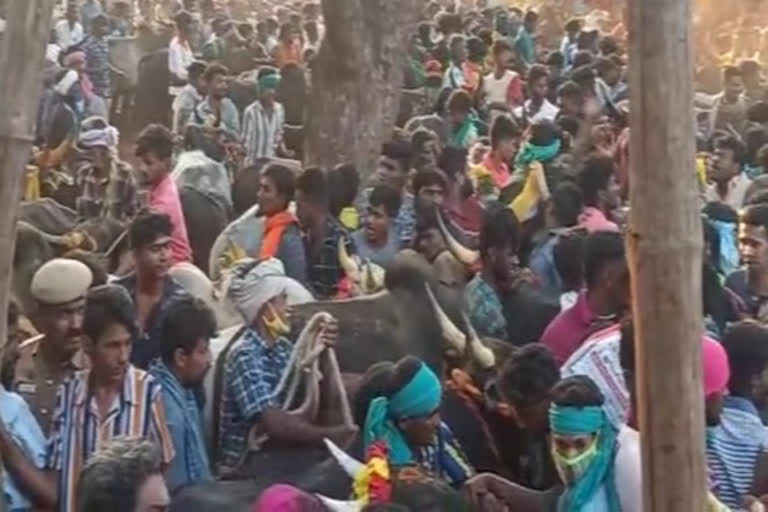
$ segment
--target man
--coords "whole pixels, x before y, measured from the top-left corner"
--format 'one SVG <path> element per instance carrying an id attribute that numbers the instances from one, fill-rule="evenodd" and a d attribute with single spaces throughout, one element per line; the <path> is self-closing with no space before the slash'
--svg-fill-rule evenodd
<path id="1" fill-rule="evenodd" d="M 613 221 L 609 220 L 612 213 L 620 204 L 620 190 L 616 177 L 614 160 L 609 156 L 598 154 L 593 154 L 583 164 L 577 176 L 577 182 L 581 190 L 585 207 L 579 218 L 579 226 L 584 228 L 589 232 L 605 230 L 610 231 L 618 231 L 618 226 Z"/>
<path id="2" fill-rule="evenodd" d="M 118 511 L 133 512 L 158 512 L 168 510 L 170 503 L 170 497 L 163 478 L 163 462 L 160 452 L 154 444 L 145 440 L 120 438 L 111 441 L 94 454 L 85 465 L 80 476 L 77 494 L 77 511 L 82 512 Z"/>
<path id="3" fill-rule="evenodd" d="M 465 84 L 464 67 L 464 63 L 467 58 L 467 54 L 466 41 L 463 35 L 455 34 L 449 39 L 450 59 L 450 64 L 445 72 L 443 80 L 443 88 L 447 88 L 455 90 L 462 88 Z"/>
<path id="4" fill-rule="evenodd" d="M 39 268 L 33 277 L 30 291 L 37 305 L 36 326 L 44 336 L 23 343 L 19 348 L 20 357 L 16 366 L 14 388 L 27 402 L 46 436 L 50 433 L 52 416 L 56 405 L 56 390 L 61 383 L 85 365 L 81 351 L 82 326 L 86 292 L 93 281 L 91 271 L 82 262 L 66 259 L 53 259 Z"/>
<path id="5" fill-rule="evenodd" d="M 624 100 L 628 99 L 628 86 L 622 79 L 622 70 L 615 60 L 614 56 L 608 57 L 604 56 L 596 59 L 595 66 L 599 79 L 603 81 L 608 88 L 609 95 L 611 102 L 615 105 Z"/>
<path id="6" fill-rule="evenodd" d="M 137 315 L 136 319 L 141 331 L 131 354 L 131 362 L 134 366 L 144 369 L 148 368 L 151 361 L 160 355 L 162 343 L 161 325 L 165 310 L 174 299 L 184 294 L 183 288 L 168 274 L 171 264 L 171 237 L 172 227 L 168 215 L 153 213 L 145 213 L 136 218 L 130 225 L 128 233 L 129 242 L 133 257 L 135 272 L 119 282 L 128 292 L 134 302 Z"/>
<path id="7" fill-rule="evenodd" d="M 557 90 L 558 105 L 560 109 L 559 114 L 560 117 L 568 116 L 577 119 L 581 119 L 583 115 L 584 94 L 578 84 L 570 80 L 561 84 Z"/>
<path id="8" fill-rule="evenodd" d="M 109 20 L 105 15 L 99 14 L 92 19 L 91 26 L 91 33 L 82 44 L 82 48 L 86 55 L 86 72 L 93 86 L 93 93 L 104 100 L 108 117 L 112 92 L 111 74 L 113 71 L 109 59 L 109 45 L 107 38 L 109 31 Z"/>
<path id="9" fill-rule="evenodd" d="M 548 98 L 549 88 L 549 73 L 547 67 L 539 64 L 535 64 L 529 68 L 527 84 L 530 97 L 525 102 L 523 106 L 523 113 L 525 118 L 531 124 L 544 120 L 554 121 L 560 111 L 557 107 L 549 102 Z"/>
<path id="10" fill-rule="evenodd" d="M 195 61 L 187 67 L 188 82 L 181 90 L 174 100 L 172 107 L 173 113 L 172 130 L 175 135 L 184 135 L 186 126 L 195 119 L 194 115 L 196 107 L 204 99 L 206 92 L 206 86 L 203 76 L 206 66 L 203 62 Z"/>
<path id="11" fill-rule="evenodd" d="M 207 94 L 204 100 L 198 104 L 195 110 L 196 123 L 201 124 L 215 134 L 219 134 L 227 141 L 238 141 L 240 133 L 240 124 L 239 113 L 232 100 L 227 97 L 228 89 L 227 76 L 229 72 L 223 65 L 214 63 L 209 65 L 205 71 L 203 77 Z"/>
<path id="12" fill-rule="evenodd" d="M 364 227 L 352 233 L 351 238 L 358 255 L 362 261 L 368 260 L 377 265 L 386 268 L 400 249 L 400 242 L 395 232 L 394 223 L 398 213 L 401 199 L 397 192 L 387 186 L 380 186 L 374 187 L 369 200 L 369 206 Z"/>
<path id="13" fill-rule="evenodd" d="M 176 452 L 176 456 L 166 474 L 166 481 L 170 492 L 174 493 L 186 486 L 212 480 L 204 434 L 203 417 L 196 396 L 195 389 L 200 387 L 211 365 L 210 339 L 216 334 L 216 323 L 214 314 L 199 298 L 183 297 L 170 304 L 161 325 L 161 360 L 154 361 L 150 372 L 162 386 L 162 397 L 166 412 L 168 427 Z"/>
<path id="14" fill-rule="evenodd" d="M 726 281 L 726 287 L 736 294 L 740 300 L 740 308 L 745 315 L 763 321 L 768 319 L 768 310 L 764 308 L 768 294 L 768 205 L 764 204 L 749 205 L 741 211 L 739 216 L 738 239 L 740 257 L 743 267 L 730 274 Z"/>
<path id="15" fill-rule="evenodd" d="M 82 41 L 84 37 L 83 27 L 79 21 L 78 9 L 76 0 L 72 0 L 68 2 L 65 17 L 56 23 L 54 30 L 56 37 L 56 42 L 62 51 L 66 51 L 71 47 Z"/>
<path id="16" fill-rule="evenodd" d="M 415 222 L 414 203 L 414 197 L 408 191 L 406 186 L 413 156 L 413 152 L 410 144 L 404 141 L 393 140 L 383 145 L 377 168 L 373 177 L 373 184 L 388 186 L 399 193 L 401 197 L 401 206 L 395 222 L 396 232 L 400 239 L 402 246 L 409 245 L 413 236 L 413 231 Z M 374 187 L 369 187 L 362 190 L 355 205 L 363 223 L 368 210 L 370 195 Z"/>
<path id="17" fill-rule="evenodd" d="M 526 69 L 533 65 L 536 60 L 536 49 L 535 45 L 536 29 L 538 22 L 538 14 L 534 11 L 530 10 L 524 14 L 523 25 L 519 32 L 515 41 L 515 47 L 522 62 Z"/>
<path id="18" fill-rule="evenodd" d="M 220 416 L 220 432 L 216 441 L 220 456 L 221 473 L 226 474 L 236 470 L 247 454 L 248 433 L 257 424 L 271 440 L 278 441 L 287 448 L 292 447 L 303 450 L 322 441 L 323 437 L 340 438 L 349 433 L 343 428 L 321 427 L 310 424 L 298 416 L 289 414 L 281 408 L 280 397 L 273 396 L 281 378 L 288 367 L 293 344 L 284 337 L 290 332 L 286 310 L 286 288 L 290 283 L 283 270 L 282 264 L 277 259 L 269 259 L 260 263 L 244 262 L 235 269 L 228 295 L 244 319 L 246 328 L 227 356 L 224 371 Z M 335 344 L 337 329 L 336 320 L 320 321 L 320 343 L 330 347 Z M 270 462 L 272 471 L 288 474 L 296 468 L 279 467 L 280 460 L 272 458 Z"/>
<path id="19" fill-rule="evenodd" d="M 510 116 L 498 116 L 491 126 L 490 136 L 491 142 L 491 149 L 480 165 L 476 166 L 472 171 L 479 189 L 483 189 L 481 193 L 492 190 L 496 196 L 511 184 L 512 176 L 508 164 L 518 151 L 522 138 L 522 133 L 516 122 Z"/>
<path id="20" fill-rule="evenodd" d="M 112 7 L 112 14 L 110 17 L 110 35 L 116 37 L 130 37 L 133 33 L 134 29 L 133 22 L 133 6 L 126 0 L 117 0 Z"/>
<path id="21" fill-rule="evenodd" d="M 726 331 L 722 341 L 730 364 L 731 374 L 728 386 L 729 394 L 724 397 L 720 423 L 713 431 L 713 435 L 708 437 L 707 450 L 708 464 L 714 484 L 714 492 L 725 505 L 737 509 L 742 506 L 744 497 L 751 492 L 757 460 L 760 454 L 768 448 L 768 432 L 762 422 L 759 411 L 768 405 L 768 384 L 765 377 L 768 366 L 768 328 L 751 321 L 744 321 L 730 326 Z"/>
<path id="22" fill-rule="evenodd" d="M 566 24 L 564 28 L 566 33 L 560 45 L 560 51 L 564 58 L 567 67 L 571 64 L 573 55 L 577 49 L 577 39 L 582 27 L 582 21 L 578 19 L 571 19 Z"/>
<path id="23" fill-rule="evenodd" d="M 734 136 L 715 137 L 713 154 L 707 161 L 707 176 L 709 183 L 706 188 L 705 195 L 707 202 L 717 201 L 726 204 L 737 212 L 743 205 L 745 195 L 752 182 L 743 170 L 743 166 L 746 156 L 746 149 L 743 143 Z"/>
<path id="24" fill-rule="evenodd" d="M 485 98 L 491 117 L 504 112 L 511 112 L 522 103 L 524 97 L 523 92 L 523 83 L 519 74 L 509 69 L 513 56 L 513 50 L 503 39 L 495 41 L 492 48 L 493 60 L 493 70 L 484 77 L 483 84 L 483 90 L 485 94 Z"/>
<path id="25" fill-rule="evenodd" d="M 99 15 L 103 15 L 103 9 L 100 0 L 84 0 L 80 10 L 81 25 L 87 30 L 92 29 L 92 21 Z"/>
<path id="26" fill-rule="evenodd" d="M 741 71 L 737 66 L 727 66 L 723 72 L 724 89 L 717 97 L 713 106 L 714 115 L 711 116 L 711 121 L 710 134 L 717 130 L 734 130 L 739 133 L 743 131 L 748 106 L 743 96 L 744 88 L 744 83 Z"/>
<path id="27" fill-rule="evenodd" d="M 448 187 L 447 178 L 442 171 L 436 169 L 434 170 L 421 170 L 414 175 L 412 181 L 412 186 L 417 208 L 441 208 L 445 200 L 448 193 Z"/>
<path id="28" fill-rule="evenodd" d="M 141 206 L 135 176 L 131 166 L 117 158 L 119 133 L 115 127 L 111 126 L 102 118 L 92 117 L 83 121 L 76 146 L 83 158 L 76 164 L 76 183 L 81 193 L 76 200 L 76 210 L 81 220 L 100 218 L 109 218 L 126 225 L 137 214 Z"/>
<path id="29" fill-rule="evenodd" d="M 478 131 L 476 123 L 476 117 L 473 112 L 473 101 L 469 94 L 463 90 L 456 90 L 449 96 L 446 107 L 448 113 L 447 117 L 450 125 L 450 134 L 447 146 L 451 147 L 468 149 L 474 144 L 478 137 Z"/>
<path id="30" fill-rule="evenodd" d="M 616 323 L 621 313 L 628 307 L 629 297 L 629 279 L 624 242 L 620 234 L 615 232 L 599 231 L 589 235 L 585 241 L 584 254 L 585 278 L 586 290 L 581 293 L 575 305 L 559 314 L 546 329 L 540 341 L 550 348 L 561 366 L 581 345 L 590 334 Z"/>
<path id="31" fill-rule="evenodd" d="M 307 276 L 310 287 L 316 297 L 323 299 L 335 297 L 338 291 L 339 283 L 346 275 L 339 261 L 338 255 L 340 240 L 344 240 L 345 246 L 350 246 L 349 238 L 344 227 L 329 213 L 329 192 L 328 185 L 324 172 L 318 168 L 308 168 L 297 177 L 295 189 L 296 213 L 304 234 L 304 242 L 307 265 Z"/>
<path id="32" fill-rule="evenodd" d="M 157 445 L 161 452 L 163 469 L 174 458 L 174 446 L 168 429 L 159 383 L 148 374 L 129 364 L 136 331 L 135 315 L 131 298 L 121 286 L 105 285 L 89 291 L 83 325 L 85 349 L 92 363 L 92 369 L 80 372 L 61 386 L 58 393 L 54 427 L 49 444 L 47 470 L 57 473 L 59 511 L 74 512 L 81 470 L 98 448 L 115 437 L 124 436 L 148 439 Z"/>
<path id="33" fill-rule="evenodd" d="M 278 149 L 283 149 L 283 131 L 285 120 L 284 106 L 275 100 L 275 93 L 280 81 L 280 75 L 272 73 L 259 77 L 259 98 L 246 108 L 243 116 L 242 139 L 246 154 L 245 161 L 246 166 L 252 165 L 262 158 L 274 158 Z"/>
<path id="34" fill-rule="evenodd" d="M 142 131 L 137 139 L 135 153 L 140 162 L 140 181 L 149 190 L 149 209 L 154 212 L 164 214 L 170 218 L 172 229 L 170 241 L 172 264 L 192 261 L 192 253 L 178 189 L 171 176 L 174 145 L 173 136 L 167 128 L 158 124 L 153 124 L 148 126 Z"/>

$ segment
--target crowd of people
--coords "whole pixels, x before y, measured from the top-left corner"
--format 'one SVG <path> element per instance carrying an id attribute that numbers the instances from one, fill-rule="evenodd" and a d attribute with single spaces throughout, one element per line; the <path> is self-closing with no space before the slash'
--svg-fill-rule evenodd
<path id="1" fill-rule="evenodd" d="M 46 147 L 62 110 L 76 119 L 60 174 L 69 175 L 77 193 L 72 207 L 79 220 L 112 222 L 125 231 L 130 255 L 111 268 L 77 248 L 41 264 L 30 281 L 31 311 L 11 303 L 0 378 L 0 452 L 5 470 L 3 488 L 8 510 L 160 512 L 193 487 L 244 477 L 244 466 L 271 472 L 274 483 L 252 503 L 252 511 L 338 511 L 341 503 L 296 483 L 295 474 L 306 469 L 269 453 L 276 445 L 309 455 L 331 440 L 331 452 L 352 475 L 353 510 L 534 510 L 631 512 L 643 510 L 641 458 L 635 395 L 635 345 L 624 229 L 628 215 L 630 111 L 624 2 L 571 1 L 526 8 L 486 1 L 426 1 L 403 61 L 404 89 L 418 90 L 418 103 L 403 102 L 396 129 L 383 145 L 374 169 L 360 169 L 342 160 L 333 169 L 293 165 L 300 150 L 285 138 L 285 126 L 302 123 L 304 95 L 289 95 L 280 83 L 298 76 L 309 87 L 314 57 L 327 34 L 320 6 L 313 2 L 151 2 L 68 0 L 52 28 L 37 133 L 43 156 L 61 148 Z M 764 453 L 768 448 L 768 307 L 768 86 L 761 67 L 767 40 L 748 10 L 733 9 L 728 20 L 696 19 L 697 60 L 697 168 L 703 225 L 702 357 L 709 511 L 763 510 L 768 505 Z M 345 375 L 354 425 L 319 423 L 285 408 L 286 376 L 297 366 L 294 334 L 309 332 L 322 352 L 339 346 L 346 333 L 339 319 L 323 312 L 297 326 L 292 304 L 360 297 L 393 286 L 387 270 L 415 260 L 431 282 L 457 295 L 466 329 L 490 342 L 496 365 L 481 370 L 449 350 L 437 365 L 409 354 L 397 361 L 379 361 L 361 375 Z M 228 177 L 252 175 L 256 206 L 229 225 L 216 268 L 226 274 L 224 294 L 243 324 L 222 353 L 210 350 L 220 328 L 209 297 L 198 297 L 172 275 L 194 261 L 193 235 L 172 170 L 186 150 L 226 166 Z M 175 33 L 167 45 L 168 94 L 172 99 L 167 126 L 152 123 L 140 130 L 131 154 L 122 153 L 112 115 L 132 100 L 110 101 L 125 75 L 110 63 L 110 38 L 135 35 L 139 18 L 161 10 L 173 18 Z M 222 62 L 234 50 L 267 64 L 254 71 L 255 99 L 243 108 L 231 96 L 232 73 Z M 499 464 L 488 468 L 470 447 L 480 438 L 445 410 L 456 398 L 476 412 Z M 322 366 L 321 398 L 336 394 L 329 367 Z M 361 446 L 362 463 L 349 461 L 337 446 Z M 710 94 L 713 69 L 722 77 L 721 93 Z M 212 440 L 204 407 L 214 405 Z M 212 370 L 221 376 L 213 388 L 204 384 Z M 27 317 L 37 335 L 21 337 Z"/>

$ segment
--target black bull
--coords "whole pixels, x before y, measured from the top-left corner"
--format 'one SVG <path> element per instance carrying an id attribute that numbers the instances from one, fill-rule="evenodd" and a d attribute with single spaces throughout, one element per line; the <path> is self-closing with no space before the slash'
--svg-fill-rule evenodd
<path id="1" fill-rule="evenodd" d="M 341 369 L 347 373 L 362 373 L 375 362 L 396 361 L 408 354 L 417 356 L 442 374 L 445 344 L 437 316 L 426 292 L 426 284 L 432 288 L 441 307 L 458 326 L 463 327 L 460 296 L 456 291 L 438 284 L 428 264 L 414 256 L 401 254 L 388 270 L 386 278 L 387 291 L 373 296 L 339 301 L 313 303 L 295 306 L 291 323 L 300 327 L 316 312 L 325 311 L 339 319 L 340 336 L 336 349 Z M 274 483 L 290 483 L 306 490 L 341 499 L 346 497 L 350 489 L 351 481 L 323 449 L 275 447 L 273 453 L 253 457 L 242 472 L 249 479 L 205 484 L 184 489 L 174 497 L 172 510 L 203 512 L 225 509 L 235 511 L 246 510 L 266 487 Z M 473 466 L 483 470 L 496 470 L 501 464 L 497 456 L 488 447 L 493 443 L 482 426 L 482 419 L 465 402 L 448 391 L 443 404 L 445 418 L 461 418 L 455 435 L 466 448 Z M 362 449 L 358 439 L 349 452 L 362 459 Z"/>

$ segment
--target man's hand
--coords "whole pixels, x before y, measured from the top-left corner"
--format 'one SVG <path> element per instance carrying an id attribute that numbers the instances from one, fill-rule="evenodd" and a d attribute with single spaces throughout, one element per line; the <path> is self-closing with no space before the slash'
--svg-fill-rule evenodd
<path id="1" fill-rule="evenodd" d="M 338 340 L 338 334 L 339 328 L 337 319 L 331 316 L 330 315 L 320 323 L 319 341 L 327 347 L 335 347 Z"/>
<path id="2" fill-rule="evenodd" d="M 504 500 L 504 491 L 498 487 L 503 486 L 502 482 L 509 484 L 501 478 L 495 475 L 486 473 L 478 475 L 467 481 L 464 486 L 464 492 L 469 500 L 472 510 L 481 510 L 485 512 L 507 512 L 511 510 Z"/>

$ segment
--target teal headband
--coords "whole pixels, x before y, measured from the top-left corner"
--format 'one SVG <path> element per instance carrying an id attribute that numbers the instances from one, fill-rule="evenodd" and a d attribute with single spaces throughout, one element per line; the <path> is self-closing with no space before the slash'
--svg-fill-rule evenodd
<path id="1" fill-rule="evenodd" d="M 389 448 L 391 464 L 395 466 L 402 466 L 413 462 L 413 456 L 410 447 L 395 423 L 400 420 L 433 414 L 440 405 L 442 394 L 441 383 L 433 371 L 423 363 L 409 383 L 391 397 L 377 397 L 369 405 L 363 431 L 364 446 L 366 451 L 369 445 L 380 440 L 384 441 Z"/>
<path id="2" fill-rule="evenodd" d="M 276 73 L 273 73 L 262 76 L 258 81 L 258 85 L 261 90 L 269 89 L 273 90 L 276 89 L 281 79 L 280 75 Z"/>
<path id="3" fill-rule="evenodd" d="M 550 426 L 552 433 L 560 435 L 588 435 L 601 431 L 606 422 L 605 415 L 602 406 L 588 406 L 584 407 L 564 406 L 559 406 L 553 403 L 549 409 L 549 414 Z"/>

